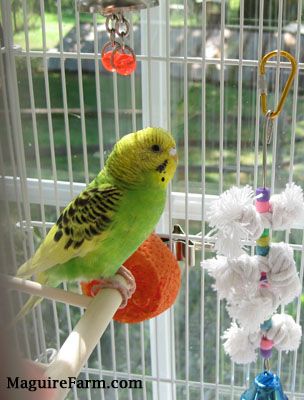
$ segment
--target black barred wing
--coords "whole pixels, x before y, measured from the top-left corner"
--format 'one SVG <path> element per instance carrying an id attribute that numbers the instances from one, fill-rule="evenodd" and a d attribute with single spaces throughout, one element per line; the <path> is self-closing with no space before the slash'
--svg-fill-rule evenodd
<path id="1" fill-rule="evenodd" d="M 80 249 L 83 244 L 87 241 L 91 241 L 98 236 L 103 234 L 109 227 L 117 211 L 122 194 L 122 192 L 114 186 L 108 186 L 100 188 L 95 187 L 86 189 L 77 197 L 70 204 L 63 212 L 60 216 L 56 224 L 56 231 L 54 235 L 54 241 L 64 246 L 64 250 L 73 249 Z M 65 243 L 59 243 L 63 241 Z"/>
<path id="2" fill-rule="evenodd" d="M 99 244 L 107 234 L 107 231 L 114 220 L 123 194 L 119 189 L 112 185 L 105 185 L 101 187 L 90 187 L 86 189 L 67 206 L 60 216 L 57 222 L 50 231 L 44 241 L 38 249 L 33 257 L 19 268 L 17 275 L 26 278 L 38 273 L 45 271 L 58 264 L 62 264 L 75 257 L 83 257 L 89 252 L 94 251 Z"/>

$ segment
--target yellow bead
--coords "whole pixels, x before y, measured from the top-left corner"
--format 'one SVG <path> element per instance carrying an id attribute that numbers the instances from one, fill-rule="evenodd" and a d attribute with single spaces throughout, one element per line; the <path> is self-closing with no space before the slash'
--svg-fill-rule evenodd
<path id="1" fill-rule="evenodd" d="M 269 245 L 270 241 L 270 236 L 268 235 L 269 236 L 262 237 L 258 239 L 257 240 L 256 242 L 258 246 L 264 247 Z"/>

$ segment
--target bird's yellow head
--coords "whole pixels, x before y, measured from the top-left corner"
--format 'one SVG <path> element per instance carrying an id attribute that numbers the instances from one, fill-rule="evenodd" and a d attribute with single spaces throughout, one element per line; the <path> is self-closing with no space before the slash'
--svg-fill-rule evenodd
<path id="1" fill-rule="evenodd" d="M 162 187 L 166 187 L 172 178 L 176 169 L 177 163 L 176 145 L 172 135 L 165 130 L 160 128 L 154 128 L 150 127 L 127 135 L 117 142 L 112 153 L 106 163 L 106 167 L 112 176 L 116 179 L 129 184 L 144 183 L 151 184 Z"/>

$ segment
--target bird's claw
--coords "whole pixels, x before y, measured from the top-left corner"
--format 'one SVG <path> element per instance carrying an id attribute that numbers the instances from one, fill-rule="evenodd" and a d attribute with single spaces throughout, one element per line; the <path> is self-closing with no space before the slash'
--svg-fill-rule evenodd
<path id="1" fill-rule="evenodd" d="M 129 286 L 130 296 L 131 297 L 134 293 L 136 289 L 136 284 L 135 279 L 133 275 L 126 267 L 122 266 L 121 266 L 117 272 L 117 274 L 121 275 L 127 282 Z"/>
<path id="2" fill-rule="evenodd" d="M 119 309 L 126 307 L 129 298 L 131 298 L 136 289 L 136 285 L 134 277 L 132 273 L 126 268 L 123 265 L 117 272 L 117 274 L 121 275 L 126 281 L 128 285 L 128 289 L 123 283 L 121 283 L 113 277 L 107 278 L 101 277 L 102 282 L 92 286 L 91 291 L 92 296 L 95 296 L 99 290 L 99 289 L 103 289 L 108 288 L 117 289 L 120 293 L 122 297 L 122 302 Z"/>

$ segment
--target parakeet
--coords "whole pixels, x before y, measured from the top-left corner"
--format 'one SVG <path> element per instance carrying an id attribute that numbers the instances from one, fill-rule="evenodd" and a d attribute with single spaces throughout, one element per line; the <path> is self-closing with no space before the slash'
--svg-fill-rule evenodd
<path id="1" fill-rule="evenodd" d="M 26 278 L 38 273 L 37 281 L 54 287 L 65 281 L 89 281 L 95 279 L 113 277 L 122 265 L 151 233 L 158 221 L 164 209 L 166 198 L 166 189 L 175 172 L 177 164 L 176 144 L 171 134 L 160 128 L 149 127 L 142 130 L 123 136 L 116 144 L 103 169 L 95 178 L 63 211 L 32 258 L 20 267 L 17 272 L 17 277 Z M 39 297 L 31 297 L 17 316 L 20 317 L 41 301 Z"/>

